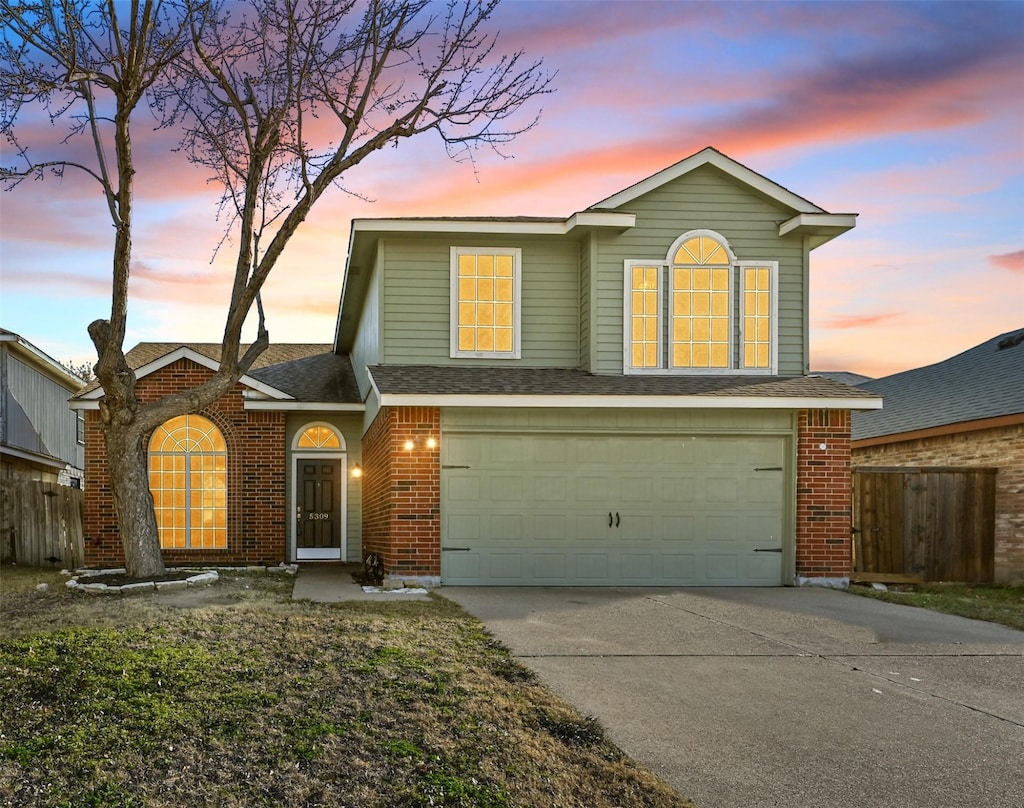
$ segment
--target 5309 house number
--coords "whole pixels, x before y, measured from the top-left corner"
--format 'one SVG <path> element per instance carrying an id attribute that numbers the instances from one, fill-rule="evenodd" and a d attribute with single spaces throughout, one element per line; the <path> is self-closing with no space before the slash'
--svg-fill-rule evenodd
<path id="1" fill-rule="evenodd" d="M 330 513 L 309 513 L 307 516 L 308 520 L 313 521 L 321 521 L 328 520 L 332 517 Z"/>

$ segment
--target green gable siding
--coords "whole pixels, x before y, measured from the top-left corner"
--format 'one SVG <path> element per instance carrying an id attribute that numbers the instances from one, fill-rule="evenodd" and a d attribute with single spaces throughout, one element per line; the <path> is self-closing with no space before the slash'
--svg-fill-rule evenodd
<path id="1" fill-rule="evenodd" d="M 579 310 L 579 367 L 589 368 L 591 341 L 590 337 L 591 317 L 591 251 L 592 239 L 588 239 L 580 246 L 580 276 L 579 287 L 580 291 Z"/>
<path id="2" fill-rule="evenodd" d="M 380 246 L 384 256 L 383 293 L 383 362 L 391 364 L 441 364 L 492 365 L 509 360 L 450 359 L 450 247 L 455 246 L 520 247 L 522 251 L 522 354 L 518 364 L 532 366 L 575 367 L 579 360 L 579 245 L 566 239 L 498 235 L 485 239 L 475 236 L 432 237 L 388 239 Z"/>
<path id="3" fill-rule="evenodd" d="M 773 260 L 779 262 L 779 375 L 800 375 L 804 370 L 804 314 L 807 301 L 804 288 L 804 249 L 801 239 L 779 239 L 778 223 L 792 215 L 791 211 L 765 199 L 711 167 L 705 165 L 622 206 L 621 211 L 637 214 L 637 226 L 620 234 L 601 233 L 597 236 L 600 260 L 595 268 L 598 298 L 595 303 L 596 336 L 594 373 L 619 374 L 623 372 L 623 262 L 630 259 L 664 261 L 671 245 L 682 233 L 696 229 L 712 229 L 727 239 L 738 260 Z"/>
<path id="4" fill-rule="evenodd" d="M 365 400 L 371 389 L 366 367 L 381 363 L 380 326 L 380 311 L 381 303 L 380 282 L 382 273 L 379 268 L 382 253 L 378 252 L 377 260 L 369 283 L 352 350 L 352 364 L 361 395 Z"/>

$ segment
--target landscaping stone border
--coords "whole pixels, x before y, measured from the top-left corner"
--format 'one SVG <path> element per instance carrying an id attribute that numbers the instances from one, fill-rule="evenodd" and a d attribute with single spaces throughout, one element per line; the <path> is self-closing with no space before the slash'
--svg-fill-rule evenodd
<path id="1" fill-rule="evenodd" d="M 64 584 L 73 590 L 97 594 L 115 594 L 126 595 L 150 592 L 172 591 L 212 585 L 218 582 L 220 578 L 218 570 L 255 573 L 281 573 L 295 575 L 299 566 L 282 564 L 270 567 L 263 566 L 200 568 L 194 570 L 195 574 L 181 580 L 153 582 L 144 581 L 118 585 L 109 585 L 93 579 L 100 579 L 105 575 L 122 575 L 126 573 L 126 568 L 118 568 L 97 570 L 89 569 L 79 569 L 72 573 L 65 570 L 66 575 L 75 575 Z M 187 572 L 190 568 L 169 568 L 167 572 L 172 573 Z"/>

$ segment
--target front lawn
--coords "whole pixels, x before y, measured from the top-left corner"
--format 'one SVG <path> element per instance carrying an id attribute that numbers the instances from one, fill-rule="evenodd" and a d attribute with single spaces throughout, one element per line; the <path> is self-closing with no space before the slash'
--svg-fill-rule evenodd
<path id="1" fill-rule="evenodd" d="M 59 573 L 4 567 L 0 572 L 0 806 L 184 806 L 685 806 L 692 805 L 612 746 L 599 727 L 552 694 L 484 632 L 480 623 L 443 598 L 415 603 L 314 604 L 290 601 L 291 578 L 232 573 L 210 590 L 126 596 L 92 595 L 67 591 Z M 50 581 L 49 591 L 36 591 L 36 582 Z"/>
<path id="2" fill-rule="evenodd" d="M 1000 624 L 1024 631 L 1024 586 L 975 585 L 961 584 L 917 584 L 907 591 L 898 591 L 891 589 L 884 591 L 862 586 L 851 586 L 849 591 L 885 601 L 931 609 L 937 611 Z"/>

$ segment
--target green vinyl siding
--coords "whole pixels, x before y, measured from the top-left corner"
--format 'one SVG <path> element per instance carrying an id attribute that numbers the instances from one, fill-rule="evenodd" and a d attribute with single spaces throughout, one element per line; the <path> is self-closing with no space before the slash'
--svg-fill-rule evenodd
<path id="1" fill-rule="evenodd" d="M 493 365 L 507 360 L 450 358 L 450 247 L 518 247 L 522 249 L 521 358 L 515 363 L 528 366 L 575 367 L 579 361 L 580 306 L 579 271 L 579 245 L 574 241 L 557 238 L 531 238 L 497 235 L 486 239 L 475 236 L 452 236 L 440 238 L 390 239 L 382 242 L 385 269 L 383 279 L 383 362 L 390 364 L 438 364 Z"/>
<path id="2" fill-rule="evenodd" d="M 352 365 L 359 387 L 361 396 L 365 400 L 371 391 L 371 387 L 366 367 L 379 364 L 381 348 L 380 334 L 381 320 L 380 311 L 381 305 L 380 282 L 382 273 L 379 268 L 382 253 L 378 252 L 377 260 L 372 272 L 353 345 L 352 355 Z"/>
<path id="3" fill-rule="evenodd" d="M 637 214 L 636 226 L 620 234 L 601 233 L 596 235 L 600 259 L 592 269 L 596 276 L 597 299 L 593 308 L 596 322 L 596 345 L 591 347 L 595 360 L 594 373 L 619 374 L 623 372 L 623 269 L 625 260 L 665 261 L 668 250 L 678 236 L 691 230 L 706 229 L 715 231 L 725 238 L 740 261 L 779 261 L 778 327 L 780 375 L 801 375 L 804 370 L 804 319 L 807 300 L 804 287 L 804 246 L 801 239 L 778 237 L 778 223 L 792 215 L 792 211 L 767 200 L 710 166 L 704 166 L 623 206 L 622 211 Z"/>

